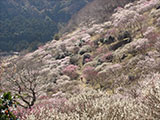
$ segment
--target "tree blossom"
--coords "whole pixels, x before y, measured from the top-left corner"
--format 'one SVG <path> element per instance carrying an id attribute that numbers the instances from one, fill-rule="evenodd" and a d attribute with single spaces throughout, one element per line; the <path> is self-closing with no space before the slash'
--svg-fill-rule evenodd
<path id="1" fill-rule="evenodd" d="M 86 80 L 91 81 L 95 81 L 97 77 L 98 72 L 96 71 L 94 67 L 88 66 L 85 68 L 84 68 L 83 72 L 83 76 Z"/>
<path id="2" fill-rule="evenodd" d="M 76 79 L 78 76 L 79 75 L 77 71 L 78 70 L 78 66 L 74 65 L 70 64 L 72 65 L 68 65 L 65 69 L 64 67 L 63 74 L 64 74 L 68 76 L 72 79 Z"/>

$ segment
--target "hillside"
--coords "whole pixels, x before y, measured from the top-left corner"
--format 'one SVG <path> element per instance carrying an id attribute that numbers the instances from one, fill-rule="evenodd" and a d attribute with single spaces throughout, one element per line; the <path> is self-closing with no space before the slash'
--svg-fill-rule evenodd
<path id="1" fill-rule="evenodd" d="M 160 120 L 160 0 L 140 0 L 129 3 L 121 7 L 116 8 L 114 13 L 110 15 L 109 20 L 102 22 L 88 26 L 81 25 L 71 32 L 65 34 L 58 40 L 53 40 L 40 47 L 35 51 L 22 56 L 15 55 L 4 59 L 1 64 L 1 75 L 0 88 L 4 91 L 12 91 L 20 96 L 19 100 L 22 106 L 30 106 L 33 101 L 34 105 L 30 109 L 26 109 L 19 107 L 15 112 L 16 115 L 23 120 L 47 120 L 51 119 L 62 120 L 139 120 Z"/>
<path id="2" fill-rule="evenodd" d="M 116 8 L 119 7 L 123 7 L 128 3 L 136 1 L 137 0 L 94 0 L 94 1 L 89 3 L 83 8 L 79 11 L 78 12 L 77 14 L 73 15 L 69 21 L 69 22 L 65 28 L 65 29 L 60 30 L 63 32 L 68 32 L 70 30 L 74 29 L 76 25 L 77 26 L 86 26 L 90 27 L 92 25 L 96 23 L 102 23 L 108 20 L 110 20 L 110 16 L 114 13 Z"/>
<path id="3" fill-rule="evenodd" d="M 36 49 L 39 45 L 43 44 L 48 41 L 53 39 L 54 34 L 68 22 L 72 15 L 79 11 L 82 8 L 89 2 L 93 0 L 79 0 L 81 1 L 73 0 L 1 0 L 0 3 L 0 50 L 5 51 L 20 51 L 28 48 L 29 51 L 32 51 Z"/>

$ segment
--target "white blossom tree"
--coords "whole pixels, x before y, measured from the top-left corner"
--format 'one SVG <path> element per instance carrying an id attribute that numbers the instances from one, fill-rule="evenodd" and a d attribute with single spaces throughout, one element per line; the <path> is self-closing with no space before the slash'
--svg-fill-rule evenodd
<path id="1" fill-rule="evenodd" d="M 35 103 L 40 92 L 42 88 L 41 85 L 42 85 L 40 79 L 41 81 L 41 79 L 38 68 L 38 64 L 29 63 L 29 62 L 24 61 L 18 64 L 13 63 L 12 62 L 11 67 L 7 68 L 6 69 L 3 74 L 2 79 L 6 81 L 3 82 L 3 90 L 7 91 L 11 91 L 12 92 L 19 97 L 17 101 L 20 106 L 26 108 L 31 108 Z"/>

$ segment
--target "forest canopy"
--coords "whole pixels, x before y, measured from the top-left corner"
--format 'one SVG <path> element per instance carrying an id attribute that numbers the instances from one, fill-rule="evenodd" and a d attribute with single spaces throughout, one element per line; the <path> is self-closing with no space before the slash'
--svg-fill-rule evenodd
<path id="1" fill-rule="evenodd" d="M 72 0 L 67 1 L 65 0 L 44 0 L 23 0 L 25 1 L 17 0 L 1 0 L 0 3 L 0 51 L 21 51 L 27 49 L 31 51 L 35 50 L 39 45 L 44 44 L 44 43 L 53 39 L 54 34 L 58 32 L 58 30 L 68 22 L 72 15 L 79 11 L 81 8 L 85 6 L 88 1 L 93 1 L 91 0 L 80 0 L 82 1 Z"/>

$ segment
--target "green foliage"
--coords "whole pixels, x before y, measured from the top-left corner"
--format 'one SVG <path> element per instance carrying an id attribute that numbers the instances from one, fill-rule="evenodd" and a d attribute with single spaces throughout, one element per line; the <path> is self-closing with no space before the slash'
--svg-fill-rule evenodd
<path id="1" fill-rule="evenodd" d="M 11 111 L 10 108 L 16 107 L 15 101 L 13 95 L 12 97 L 11 92 L 7 92 L 3 94 L 0 98 L 0 120 L 17 120 L 15 116 Z"/>
<path id="2" fill-rule="evenodd" d="M 5 51 L 20 51 L 26 49 L 28 49 L 28 51 L 32 51 L 36 49 L 37 49 L 37 44 L 42 44 L 48 41 L 53 39 L 53 35 L 58 32 L 58 25 L 63 24 L 63 25 L 68 22 L 72 15 L 78 11 L 87 3 L 86 0 L 76 1 L 78 0 L 68 0 L 70 1 L 62 0 L 46 0 L 48 1 L 40 0 L 35 0 L 17 1 L 9 2 L 9 0 L 0 0 L 0 50 Z"/>
<path id="3" fill-rule="evenodd" d="M 35 50 L 36 45 L 40 43 L 44 43 L 49 40 L 52 40 L 52 36 L 57 30 L 57 28 L 54 22 L 37 18 L 27 18 L 23 16 L 17 16 L 10 20 L 7 19 L 3 21 L 0 21 L 0 49 L 4 51 L 9 51 L 11 50 L 16 51 L 20 51 L 27 48 Z M 33 44 L 36 42 L 37 44 Z M 21 22 L 22 21 L 24 22 Z"/>
<path id="4" fill-rule="evenodd" d="M 60 35 L 59 34 L 55 34 L 54 37 L 55 40 L 59 40 L 60 39 Z"/>

